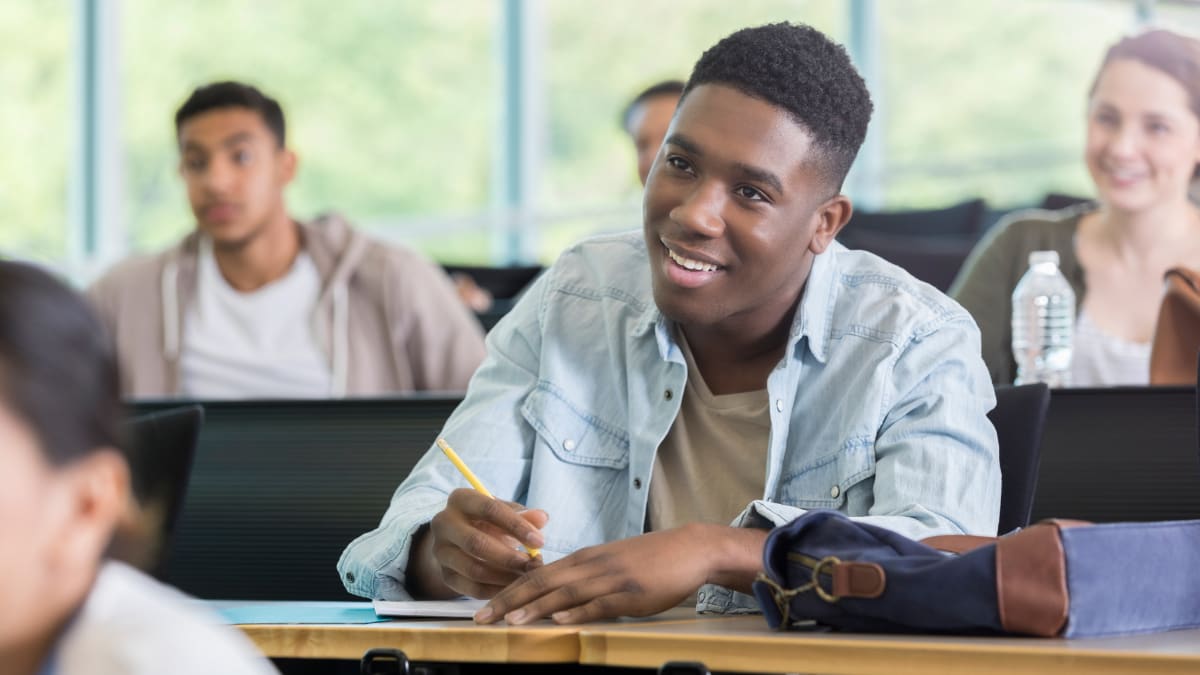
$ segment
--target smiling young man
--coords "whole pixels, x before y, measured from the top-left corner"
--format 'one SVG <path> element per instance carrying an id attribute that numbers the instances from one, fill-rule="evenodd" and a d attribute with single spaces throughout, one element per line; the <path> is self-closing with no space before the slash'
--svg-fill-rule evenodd
<path id="1" fill-rule="evenodd" d="M 747 592 L 760 566 L 766 531 L 811 509 L 833 509 L 916 538 L 947 533 L 996 534 L 1000 483 L 996 436 L 985 414 L 995 402 L 973 320 L 947 297 L 871 254 L 847 250 L 833 241 L 852 213 L 840 186 L 866 132 L 872 106 L 866 88 L 842 48 L 807 26 L 776 24 L 737 31 L 706 52 L 696 65 L 646 185 L 643 233 L 600 237 L 573 247 L 534 285 L 507 321 L 489 336 L 489 356 L 442 434 L 499 498 L 492 501 L 469 489 L 450 463 L 432 449 L 398 490 L 379 528 L 350 544 L 338 566 L 349 591 L 369 597 L 443 597 L 462 594 L 493 599 L 476 620 L 522 623 L 547 616 L 564 623 L 659 612 L 696 595 L 700 610 L 737 611 L 755 607 Z M 518 544 L 542 548 L 545 564 L 524 555 Z"/>
<path id="2" fill-rule="evenodd" d="M 481 327 L 458 300 L 444 272 L 414 252 L 367 239 L 338 217 L 328 216 L 306 224 L 291 218 L 283 194 L 295 175 L 298 158 L 286 145 L 284 115 L 278 103 L 252 86 L 234 82 L 220 82 L 197 88 L 175 114 L 182 178 L 198 226 L 181 244 L 157 255 L 133 259 L 118 266 L 94 285 L 89 294 L 118 343 L 123 395 L 137 397 L 182 395 L 194 398 L 237 398 L 260 397 L 316 398 L 412 391 L 463 389 L 484 355 Z"/>

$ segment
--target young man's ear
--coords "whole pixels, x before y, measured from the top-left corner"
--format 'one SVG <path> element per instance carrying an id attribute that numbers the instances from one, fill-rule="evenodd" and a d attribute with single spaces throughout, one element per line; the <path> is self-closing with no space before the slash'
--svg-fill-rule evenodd
<path id="1" fill-rule="evenodd" d="M 129 468 L 122 454 L 114 448 L 105 448 L 94 452 L 62 469 L 64 498 L 68 500 L 62 536 L 58 544 L 55 564 L 66 570 L 86 569 L 100 560 L 108 546 L 116 526 L 126 515 L 131 506 Z"/>
<path id="2" fill-rule="evenodd" d="M 838 194 L 821 205 L 813 215 L 817 222 L 813 237 L 809 245 L 809 250 L 815 255 L 824 252 L 848 222 L 852 214 L 853 208 L 850 200 L 845 194 Z"/>
<path id="3" fill-rule="evenodd" d="M 280 151 L 279 163 L 281 182 L 284 186 L 288 184 L 294 179 L 297 170 L 298 162 L 298 158 L 295 152 L 289 149 L 285 148 Z"/>

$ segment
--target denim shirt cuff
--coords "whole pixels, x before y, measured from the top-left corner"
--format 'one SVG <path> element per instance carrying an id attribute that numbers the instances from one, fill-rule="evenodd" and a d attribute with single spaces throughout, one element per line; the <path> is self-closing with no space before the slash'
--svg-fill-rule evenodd
<path id="1" fill-rule="evenodd" d="M 754 597 L 731 589 L 711 584 L 707 584 L 700 589 L 697 595 L 697 612 L 704 613 L 740 614 L 757 613 L 761 611 Z M 755 500 L 732 523 L 733 527 L 768 529 L 785 524 L 806 512 L 802 509 L 760 500 Z"/>
<path id="2" fill-rule="evenodd" d="M 406 587 L 406 571 L 412 548 L 413 539 L 418 530 L 430 521 L 444 506 L 444 502 L 412 508 L 376 529 L 355 539 L 344 551 L 337 565 L 338 572 L 347 591 L 354 595 L 370 599 L 395 600 L 413 600 Z"/>

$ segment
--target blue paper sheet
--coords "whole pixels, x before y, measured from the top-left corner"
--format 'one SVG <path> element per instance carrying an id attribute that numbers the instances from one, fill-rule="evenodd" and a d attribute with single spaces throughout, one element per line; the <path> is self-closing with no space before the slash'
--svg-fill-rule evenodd
<path id="1" fill-rule="evenodd" d="M 216 609 L 230 624 L 363 624 L 388 621 L 386 617 L 377 616 L 371 604 L 366 602 L 313 602 L 290 601 L 286 602 L 271 602 L 245 603 L 225 602 L 213 603 Z"/>

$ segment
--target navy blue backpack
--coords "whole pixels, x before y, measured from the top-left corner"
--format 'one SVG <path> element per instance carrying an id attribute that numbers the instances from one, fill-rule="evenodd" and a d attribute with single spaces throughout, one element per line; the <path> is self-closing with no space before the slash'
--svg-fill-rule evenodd
<path id="1" fill-rule="evenodd" d="M 880 527 L 859 523 L 833 511 L 812 511 L 770 533 L 764 551 L 764 571 L 754 584 L 754 592 L 772 628 L 786 628 L 813 623 L 851 631 L 1018 635 L 1073 637 L 1155 632 L 1200 626 L 1200 521 L 1097 524 L 1048 520 L 1001 538 L 962 536 L 935 537 L 918 542 Z"/>

